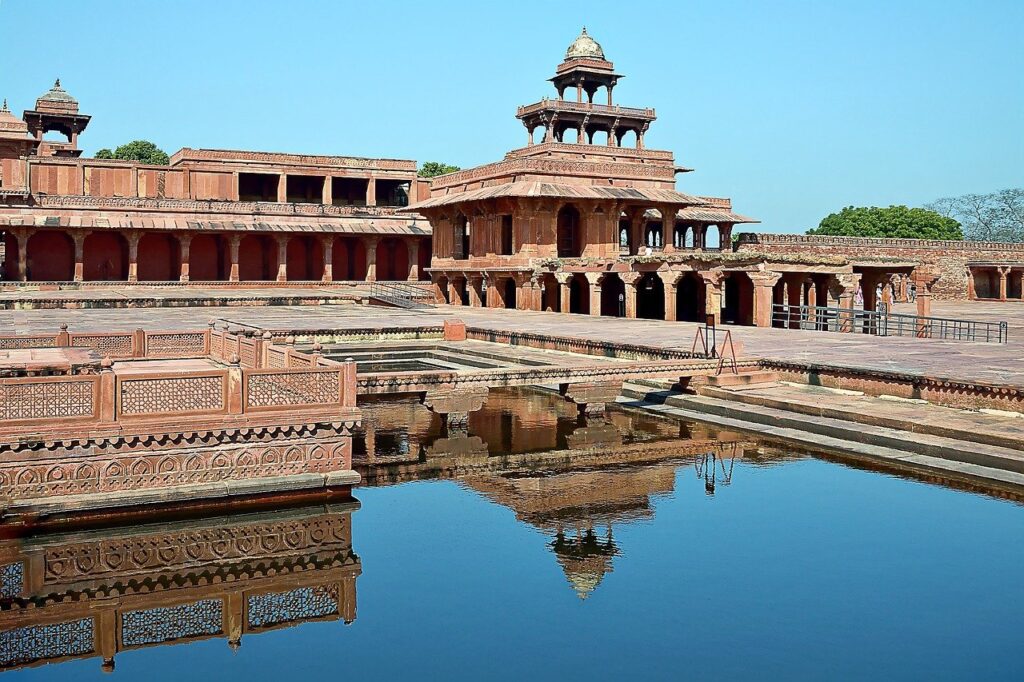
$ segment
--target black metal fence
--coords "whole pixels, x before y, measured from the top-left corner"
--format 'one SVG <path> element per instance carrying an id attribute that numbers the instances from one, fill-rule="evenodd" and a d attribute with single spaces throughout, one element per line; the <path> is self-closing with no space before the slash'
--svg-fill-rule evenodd
<path id="1" fill-rule="evenodd" d="M 952 318 L 929 317 L 889 312 L 883 304 L 876 311 L 833 307 L 779 304 L 774 304 L 772 310 L 772 326 L 792 329 L 871 334 L 881 336 L 908 336 L 972 342 L 1008 343 L 1008 327 L 1005 321 L 993 322 Z"/>

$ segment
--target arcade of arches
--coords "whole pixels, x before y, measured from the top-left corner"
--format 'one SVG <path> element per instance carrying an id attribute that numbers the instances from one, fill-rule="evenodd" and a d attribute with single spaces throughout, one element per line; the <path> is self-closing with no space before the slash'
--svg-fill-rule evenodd
<path id="1" fill-rule="evenodd" d="M 350 235 L 294 233 L 224 232 L 185 233 L 172 231 L 68 230 L 53 228 L 15 228 L 5 234 L 4 280 L 30 282 L 110 281 L 115 282 L 196 282 L 295 281 L 314 282 L 390 280 L 411 282 L 425 278 L 430 259 L 430 238 L 406 236 Z"/>

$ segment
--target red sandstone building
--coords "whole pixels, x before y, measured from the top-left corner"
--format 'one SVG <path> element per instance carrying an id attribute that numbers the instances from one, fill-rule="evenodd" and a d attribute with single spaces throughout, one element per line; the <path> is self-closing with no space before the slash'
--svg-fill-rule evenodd
<path id="1" fill-rule="evenodd" d="M 509 152 L 502 161 L 424 181 L 417 178 L 415 161 L 183 148 L 165 166 L 82 158 L 77 139 L 91 120 L 58 82 L 18 119 L 5 104 L 0 111 L 0 223 L 5 251 L 2 280 L 10 287 L 67 287 L 99 282 L 186 284 L 431 280 L 440 303 L 677 320 L 702 320 L 708 314 L 734 324 L 770 324 L 773 304 L 851 307 L 859 287 L 866 307 L 874 307 L 876 286 L 883 284 L 883 296 L 904 299 L 911 280 L 916 280 L 921 310 L 926 313 L 931 289 L 941 298 L 1020 299 L 1024 294 L 1024 245 L 742 234 L 733 244 L 735 225 L 758 222 L 733 211 L 730 199 L 692 196 L 676 190 L 676 175 L 691 170 L 676 164 L 672 152 L 648 148 L 647 135 L 656 111 L 616 104 L 612 94 L 622 77 L 585 30 L 568 49 L 552 80 L 556 97 L 518 108 L 517 116 L 528 132 L 527 146 Z"/>

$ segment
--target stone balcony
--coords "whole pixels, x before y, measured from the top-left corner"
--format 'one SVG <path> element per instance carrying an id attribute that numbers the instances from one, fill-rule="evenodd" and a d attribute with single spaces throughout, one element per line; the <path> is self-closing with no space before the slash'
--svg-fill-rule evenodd
<path id="1" fill-rule="evenodd" d="M 642 108 L 626 107 L 615 105 L 604 105 L 585 102 L 576 102 L 568 100 L 544 99 L 534 104 L 517 107 L 517 119 L 542 111 L 549 111 L 591 114 L 598 114 L 648 120 L 653 121 L 656 117 L 655 110 L 651 108 Z"/>

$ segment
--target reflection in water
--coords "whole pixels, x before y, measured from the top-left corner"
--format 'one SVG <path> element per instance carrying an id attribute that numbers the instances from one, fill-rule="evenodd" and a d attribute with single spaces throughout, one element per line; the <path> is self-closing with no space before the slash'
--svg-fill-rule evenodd
<path id="1" fill-rule="evenodd" d="M 708 426 L 657 417 L 649 413 L 611 408 L 601 416 L 582 417 L 576 407 L 555 394 L 526 389 L 492 391 L 483 409 L 469 416 L 468 432 L 454 437 L 444 432 L 442 420 L 414 401 L 387 401 L 364 406 L 364 433 L 355 435 L 354 464 L 367 485 L 385 485 L 420 479 L 456 478 L 466 487 L 515 512 L 517 518 L 551 538 L 548 544 L 576 594 L 585 599 L 613 569 L 613 559 L 622 554 L 614 539 L 615 526 L 653 517 L 655 497 L 673 493 L 678 465 L 692 461 L 708 495 L 714 495 L 716 483 L 731 483 L 735 460 L 745 458 L 766 464 L 796 457 L 763 447 L 745 437 Z"/>
<path id="2" fill-rule="evenodd" d="M 0 548 L 0 670 L 85 657 L 101 657 L 104 669 L 112 671 L 118 651 L 211 638 L 225 638 L 232 649 L 241 645 L 243 636 L 316 620 L 342 620 L 348 624 L 355 619 L 355 581 L 362 568 L 352 548 L 351 515 L 358 502 L 184 521 L 46 535 L 5 541 Z"/>

